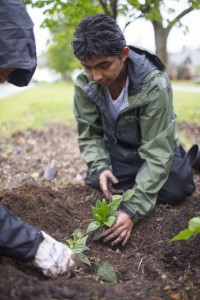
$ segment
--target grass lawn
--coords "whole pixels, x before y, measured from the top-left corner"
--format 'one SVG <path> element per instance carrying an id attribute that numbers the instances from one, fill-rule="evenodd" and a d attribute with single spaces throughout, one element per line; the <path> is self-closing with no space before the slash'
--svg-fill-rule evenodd
<path id="1" fill-rule="evenodd" d="M 75 124 L 73 113 L 73 95 L 74 91 L 73 87 L 73 83 L 53 83 L 49 84 L 38 84 L 35 88 L 28 90 L 22 92 L 0 100 L 0 136 L 9 134 L 15 131 L 30 128 L 42 128 L 44 125 L 57 122 L 58 123 L 66 124 L 74 126 Z M 195 93 L 174 91 L 174 107 L 179 121 L 193 121 L 200 122 L 200 93 Z"/>
<path id="2" fill-rule="evenodd" d="M 73 111 L 73 94 L 74 92 L 72 83 L 56 83 L 52 84 L 39 84 L 34 88 L 22 92 L 5 98 L 0 100 L 0 135 L 7 134 L 14 132 L 14 131 L 29 128 L 40 128 L 47 124 L 56 122 L 63 123 L 71 125 L 75 124 L 74 120 Z"/>
<path id="3" fill-rule="evenodd" d="M 196 92 L 196 93 L 176 91 L 174 91 L 174 108 L 177 115 L 178 121 L 187 121 L 200 122 L 200 93 Z"/>
<path id="4" fill-rule="evenodd" d="M 171 85 L 178 86 L 187 86 L 196 87 L 200 87 L 200 84 L 194 83 L 193 81 L 189 80 L 174 80 L 170 82 L 173 84 Z"/>

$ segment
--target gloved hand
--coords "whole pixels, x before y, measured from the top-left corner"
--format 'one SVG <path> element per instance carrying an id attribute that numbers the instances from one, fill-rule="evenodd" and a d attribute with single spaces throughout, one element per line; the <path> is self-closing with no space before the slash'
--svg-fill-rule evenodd
<path id="1" fill-rule="evenodd" d="M 45 276 L 52 278 L 56 278 L 59 275 L 66 273 L 70 275 L 71 271 L 77 268 L 77 261 L 76 257 L 74 253 L 70 248 L 63 244 L 57 241 L 47 234 L 45 232 L 41 231 L 42 235 L 43 235 L 44 239 L 39 246 L 34 261 L 33 260 L 33 265 L 39 268 Z"/>
<path id="2" fill-rule="evenodd" d="M 105 169 L 101 174 L 100 172 L 99 181 L 100 187 L 103 193 L 106 200 L 111 200 L 113 194 L 121 194 L 125 191 L 116 189 L 113 188 L 113 184 L 117 184 L 118 183 L 118 179 L 114 176 L 111 170 Z"/>

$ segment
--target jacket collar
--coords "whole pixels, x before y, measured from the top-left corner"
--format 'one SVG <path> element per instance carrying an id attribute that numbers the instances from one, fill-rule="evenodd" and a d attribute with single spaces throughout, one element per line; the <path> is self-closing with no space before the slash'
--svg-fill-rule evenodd
<path id="1" fill-rule="evenodd" d="M 138 93 L 141 89 L 143 83 L 146 77 L 154 70 L 159 70 L 163 71 L 165 67 L 157 56 L 145 50 L 141 49 L 131 46 L 129 46 L 130 49 L 127 61 L 128 63 L 129 88 L 129 95 L 133 95 Z"/>

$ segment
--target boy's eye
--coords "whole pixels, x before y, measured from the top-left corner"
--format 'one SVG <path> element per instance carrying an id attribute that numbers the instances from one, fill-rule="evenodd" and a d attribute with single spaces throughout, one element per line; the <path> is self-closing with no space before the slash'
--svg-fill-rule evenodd
<path id="1" fill-rule="evenodd" d="M 99 66 L 94 67 L 94 68 L 89 66 L 83 65 L 83 66 L 86 72 L 87 71 L 91 71 L 93 69 L 105 69 L 109 68 L 110 64 L 111 63 L 106 63 L 108 62 L 97 65 Z"/>
<path id="2" fill-rule="evenodd" d="M 86 71 L 90 71 L 92 69 L 89 67 L 84 66 L 84 70 Z"/>
<path id="3" fill-rule="evenodd" d="M 109 67 L 111 65 L 107 63 L 104 64 L 102 64 L 101 67 L 103 69 L 105 69 Z"/>

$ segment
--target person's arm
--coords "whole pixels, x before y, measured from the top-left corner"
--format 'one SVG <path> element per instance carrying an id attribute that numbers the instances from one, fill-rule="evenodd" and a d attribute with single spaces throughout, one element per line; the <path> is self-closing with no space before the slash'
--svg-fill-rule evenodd
<path id="1" fill-rule="evenodd" d="M 95 104 L 87 95 L 84 91 L 83 82 L 82 82 L 75 85 L 74 106 L 74 112 L 77 123 L 78 135 L 78 141 L 81 154 L 90 171 L 91 176 L 98 178 L 98 172 L 101 170 L 110 168 L 110 161 L 108 155 L 105 150 L 104 144 L 103 129 L 101 122 L 101 118 L 99 110 Z"/>
<path id="2" fill-rule="evenodd" d="M 21 220 L 16 217 L 14 213 L 4 206 L 0 205 L 0 255 L 10 257 L 18 260 L 22 262 L 31 262 L 34 258 L 38 248 L 40 244 L 44 239 L 42 234 L 39 230 L 32 226 L 24 224 Z"/>
<path id="3" fill-rule="evenodd" d="M 0 24 L 1 22 L 0 31 L 0 68 L 3 69 L 11 68 L 15 70 L 9 75 L 7 81 L 12 84 L 20 87 L 28 85 L 35 71 L 37 65 L 37 61 L 35 40 L 33 27 L 33 23 L 22 1 L 18 0 L 2 0 L 0 6 L 1 4 L 0 15 Z"/>
<path id="4" fill-rule="evenodd" d="M 55 277 L 61 274 L 65 273 L 69 274 L 71 270 L 76 268 L 76 260 L 75 255 L 69 247 L 57 241 L 47 234 L 30 225 L 23 223 L 20 219 L 15 216 L 15 214 L 5 207 L 0 204 L 0 256 L 9 257 L 17 260 L 24 263 L 28 263 L 29 262 L 41 270 L 42 273 L 48 277 Z"/>
<path id="5" fill-rule="evenodd" d="M 139 155 L 145 161 L 138 173 L 136 177 L 134 189 L 134 194 L 132 198 L 121 206 L 119 209 L 129 215 L 135 223 L 136 223 L 154 208 L 157 198 L 158 193 L 166 181 L 168 177 L 173 159 L 176 136 L 176 123 L 175 116 L 172 105 L 172 92 L 169 80 L 166 74 L 162 73 L 154 77 L 154 79 L 148 83 L 147 92 L 147 96 L 149 103 L 146 107 L 140 109 L 140 124 L 142 139 L 142 144 L 139 150 Z"/>

